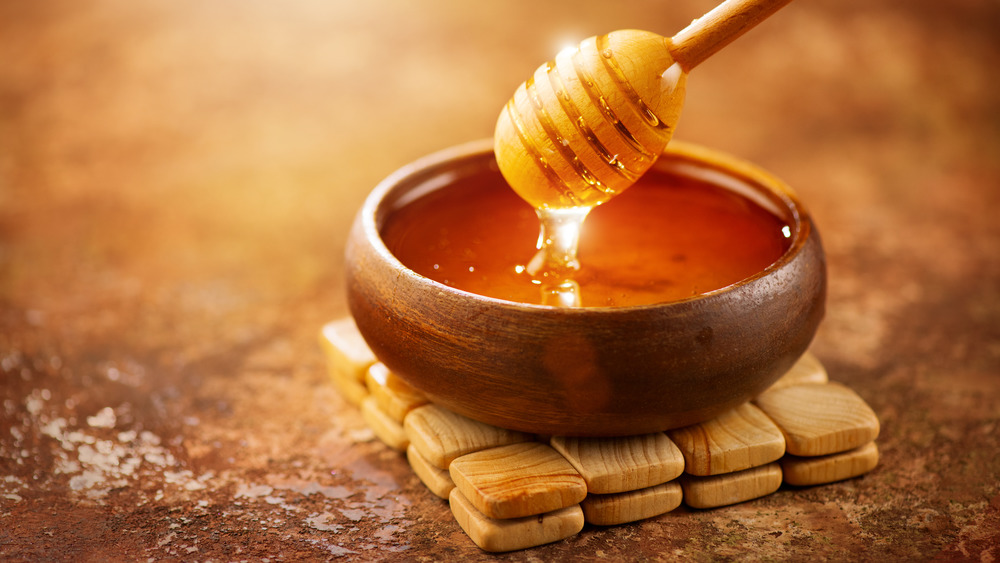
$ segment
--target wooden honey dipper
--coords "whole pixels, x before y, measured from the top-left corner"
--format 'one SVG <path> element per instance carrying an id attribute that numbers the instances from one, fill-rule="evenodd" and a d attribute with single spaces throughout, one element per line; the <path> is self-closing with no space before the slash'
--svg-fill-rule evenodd
<path id="1" fill-rule="evenodd" d="M 540 66 L 517 90 L 500 115 L 494 135 L 495 152 L 501 171 L 513 190 L 537 209 L 591 209 L 629 187 L 650 168 L 671 138 L 683 104 L 687 74 L 700 63 L 792 0 L 727 0 L 669 39 L 646 31 L 621 30 L 583 40 L 578 48 L 564 50 L 555 59 Z"/>

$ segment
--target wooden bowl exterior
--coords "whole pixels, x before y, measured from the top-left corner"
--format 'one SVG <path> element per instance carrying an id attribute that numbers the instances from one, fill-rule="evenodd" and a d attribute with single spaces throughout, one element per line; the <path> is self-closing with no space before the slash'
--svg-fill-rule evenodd
<path id="1" fill-rule="evenodd" d="M 749 164 L 709 150 L 674 142 L 656 164 L 734 177 L 754 187 L 786 212 L 794 230 L 790 250 L 768 269 L 735 285 L 687 300 L 646 306 L 611 308 L 553 308 L 492 299 L 451 288 L 412 272 L 391 255 L 379 236 L 380 222 L 415 188 L 469 166 L 498 173 L 490 141 L 459 146 L 416 162 L 385 179 L 371 194 L 354 222 L 347 249 L 347 291 L 350 309 L 361 332 L 377 357 L 391 370 L 440 405 L 477 420 L 507 428 L 541 434 L 591 436 L 633 435 L 665 430 L 707 420 L 752 398 L 784 373 L 808 347 L 824 313 L 826 288 L 825 262 L 819 233 L 792 191 L 775 178 Z"/>

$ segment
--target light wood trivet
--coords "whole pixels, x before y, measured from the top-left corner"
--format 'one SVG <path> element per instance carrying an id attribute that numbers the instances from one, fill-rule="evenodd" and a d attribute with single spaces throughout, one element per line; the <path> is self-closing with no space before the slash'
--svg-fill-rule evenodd
<path id="1" fill-rule="evenodd" d="M 352 318 L 346 317 L 326 324 L 321 330 L 319 337 L 320 346 L 327 356 L 328 370 L 332 380 L 345 399 L 355 406 L 359 406 L 368 393 L 364 383 L 365 373 L 376 360 L 357 328 Z"/>
<path id="2" fill-rule="evenodd" d="M 512 519 L 493 519 L 484 515 L 456 488 L 449 494 L 449 502 L 452 512 L 460 526 L 475 544 L 485 551 L 500 552 L 519 550 L 557 541 L 573 536 L 581 531 L 585 523 L 582 510 L 578 504 L 547 513 Z"/>
<path id="3" fill-rule="evenodd" d="M 494 447 L 533 440 L 533 436 L 524 433 L 503 429 L 479 422 L 457 414 L 433 404 L 428 404 L 412 410 L 404 419 L 404 427 L 412 443 L 425 459 L 438 468 L 447 469 L 454 460 L 463 455 Z"/>
<path id="4" fill-rule="evenodd" d="M 595 525 L 606 526 L 628 523 L 661 515 L 676 509 L 682 503 L 683 495 L 681 485 L 676 480 L 641 489 L 611 494 L 588 494 L 581 504 L 587 522 Z"/>
<path id="5" fill-rule="evenodd" d="M 877 465 L 879 457 L 878 447 L 874 441 L 858 448 L 837 454 L 817 457 L 803 457 L 787 455 L 780 461 L 784 475 L 784 482 L 797 486 L 818 485 L 847 479 L 861 475 L 870 471 Z"/>
<path id="6" fill-rule="evenodd" d="M 693 508 L 713 508 L 738 503 L 768 495 L 778 490 L 782 481 L 782 471 L 779 463 L 775 462 L 769 464 L 732 473 L 705 477 L 686 475 L 681 479 L 685 503 Z"/>
<path id="7" fill-rule="evenodd" d="M 776 492 L 783 482 L 793 486 L 817 485 L 856 477 L 872 470 L 878 464 L 878 419 L 868 405 L 848 387 L 828 381 L 827 371 L 808 351 L 777 383 L 751 401 L 710 421 L 665 433 L 609 439 L 536 436 L 483 424 L 434 405 L 375 360 L 349 317 L 326 325 L 320 333 L 320 343 L 327 356 L 331 378 L 348 402 L 361 406 L 362 415 L 377 437 L 392 448 L 403 451 L 418 478 L 438 497 L 447 498 L 457 522 L 476 545 L 487 551 L 512 551 L 561 540 L 580 532 L 584 524 L 617 525 L 653 517 L 673 510 L 682 502 L 695 509 L 707 509 L 750 500 Z"/>
<path id="8" fill-rule="evenodd" d="M 509 519 L 541 514 L 578 504 L 587 496 L 587 487 L 583 478 L 564 457 L 548 445 L 536 442 L 523 442 L 499 447 L 485 449 L 459 457 L 450 464 L 449 471 L 456 488 L 483 514 L 493 519 Z"/>
<path id="9" fill-rule="evenodd" d="M 770 386 L 768 390 L 772 390 L 784 387 L 809 383 L 828 383 L 828 374 L 825 368 L 815 355 L 807 350 L 792 367 L 774 383 Z"/>
<path id="10" fill-rule="evenodd" d="M 734 472 L 766 464 L 781 458 L 785 451 L 785 441 L 781 431 L 760 409 L 748 402 L 708 421 L 668 432 L 669 437 L 677 444 L 686 461 L 685 472 L 692 475 L 705 476 Z"/>
<path id="11" fill-rule="evenodd" d="M 361 402 L 361 414 L 366 423 L 378 438 L 391 448 L 400 451 L 405 451 L 410 444 L 410 440 L 402 425 L 379 407 L 378 403 L 374 397 L 368 396 Z"/>
<path id="12" fill-rule="evenodd" d="M 663 432 L 623 438 L 597 438 L 553 437 L 549 443 L 567 459 L 586 481 L 588 492 L 598 494 L 618 493 L 646 488 L 673 480 L 684 471 L 684 459 L 678 447 Z"/>
<path id="13" fill-rule="evenodd" d="M 878 418 L 865 401 L 852 390 L 838 383 L 796 385 L 766 391 L 753 400 L 774 422 L 784 434 L 787 453 L 800 456 L 818 456 L 842 452 L 864 445 L 876 439 L 880 429 Z"/>
<path id="14" fill-rule="evenodd" d="M 402 425 L 406 415 L 412 410 L 429 402 L 423 394 L 413 388 L 386 368 L 381 362 L 375 362 L 366 371 L 365 381 L 367 390 L 374 398 L 381 409 L 388 415 Z"/>
<path id="15" fill-rule="evenodd" d="M 448 499 L 451 490 L 455 488 L 454 482 L 452 481 L 449 470 L 436 467 L 424 458 L 415 447 L 411 444 L 406 451 L 408 461 L 414 472 L 433 494 L 443 499 Z"/>

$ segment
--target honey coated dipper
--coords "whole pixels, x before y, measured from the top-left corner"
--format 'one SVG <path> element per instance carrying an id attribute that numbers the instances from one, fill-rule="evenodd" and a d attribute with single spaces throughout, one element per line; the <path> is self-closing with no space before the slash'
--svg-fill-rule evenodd
<path id="1" fill-rule="evenodd" d="M 578 48 L 564 50 L 553 60 L 542 65 L 517 91 L 501 113 L 495 131 L 495 153 L 503 175 L 514 190 L 537 209 L 588 209 L 605 202 L 628 187 L 649 169 L 669 141 L 683 105 L 687 74 L 697 65 L 792 0 L 727 0 L 669 39 L 646 31 L 621 30 L 583 40 Z"/>

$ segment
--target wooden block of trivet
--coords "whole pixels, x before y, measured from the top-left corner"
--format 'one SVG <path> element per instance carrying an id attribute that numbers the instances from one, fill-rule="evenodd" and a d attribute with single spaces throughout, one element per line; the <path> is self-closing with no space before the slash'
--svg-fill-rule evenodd
<path id="1" fill-rule="evenodd" d="M 675 479 L 684 471 L 684 459 L 676 445 L 663 432 L 643 435 L 618 438 L 599 438 L 553 437 L 550 441 L 551 446 L 564 456 L 583 477 L 590 493 L 604 494 L 617 493 L 650 487 Z"/>
<path id="2" fill-rule="evenodd" d="M 326 356 L 327 364 L 332 381 L 344 399 L 358 407 L 368 395 L 364 380 L 366 371 L 376 360 L 357 328 L 352 318 L 348 317 L 325 324 L 319 333 L 319 343 Z"/>
<path id="3" fill-rule="evenodd" d="M 409 439 L 401 424 L 380 409 L 374 397 L 369 396 L 361 402 L 361 411 L 362 417 L 368 426 L 381 441 L 391 448 L 400 451 L 406 450 L 409 444 Z"/>
<path id="4" fill-rule="evenodd" d="M 686 462 L 686 473 L 699 476 L 723 474 L 759 466 L 780 459 L 785 452 L 785 440 L 780 429 L 759 409 L 748 402 L 709 421 L 674 430 L 668 431 L 668 435 L 678 446 Z"/>
<path id="5" fill-rule="evenodd" d="M 411 445 L 406 449 L 407 459 L 413 471 L 431 492 L 440 498 L 447 499 L 452 489 L 454 489 L 454 484 L 448 471 L 434 466 L 419 453 L 414 446 Z"/>
<path id="6" fill-rule="evenodd" d="M 451 491 L 449 499 L 452 512 L 461 527 L 477 546 L 488 552 L 503 552 L 529 548 L 561 540 L 572 536 L 580 532 L 584 525 L 584 516 L 579 504 L 542 514 L 512 519 L 492 519 L 483 514 L 456 488 Z"/>
<path id="7" fill-rule="evenodd" d="M 447 469 L 450 463 L 457 457 L 483 449 L 532 440 L 532 435 L 504 429 L 470 419 L 433 404 L 428 404 L 414 409 L 407 414 L 404 420 L 404 428 L 411 442 L 425 459 L 440 469 Z"/>
<path id="8" fill-rule="evenodd" d="M 684 501 L 689 507 L 701 509 L 730 505 L 758 498 L 775 492 L 782 484 L 782 473 L 779 463 L 773 462 L 766 465 L 732 473 L 703 477 L 684 475 L 680 480 L 683 489 Z"/>
<path id="9" fill-rule="evenodd" d="M 791 368 L 774 383 L 768 389 L 776 389 L 789 386 L 810 383 L 828 383 L 828 374 L 826 369 L 815 355 L 807 351 L 799 359 Z"/>
<path id="10" fill-rule="evenodd" d="M 328 323 L 322 327 L 319 338 L 321 347 L 326 354 L 331 369 L 351 378 L 360 383 L 364 382 L 365 373 L 369 366 L 375 362 L 376 358 L 359 332 L 353 318 L 346 317 Z"/>
<path id="11" fill-rule="evenodd" d="M 787 453 L 799 456 L 817 456 L 843 452 L 874 441 L 878 436 L 880 427 L 878 418 L 864 400 L 848 387 L 835 383 L 820 384 L 803 384 L 766 391 L 753 400 L 775 423 L 785 436 Z"/>
<path id="12" fill-rule="evenodd" d="M 364 384 L 357 381 L 350 376 L 338 371 L 331 371 L 331 379 L 341 396 L 349 403 L 355 406 L 360 407 L 362 403 L 369 395 L 367 388 Z"/>
<path id="13" fill-rule="evenodd" d="M 393 373 L 381 362 L 376 362 L 369 367 L 366 373 L 365 380 L 368 391 L 374 397 L 382 411 L 401 424 L 407 413 L 414 408 L 428 403 L 427 398 L 421 393 Z"/>
<path id="14" fill-rule="evenodd" d="M 613 494 L 590 494 L 580 503 L 586 522 L 596 525 L 607 526 L 632 522 L 660 515 L 673 510 L 682 502 L 683 494 L 681 485 L 675 480 L 646 488 Z"/>
<path id="15" fill-rule="evenodd" d="M 815 457 L 803 457 L 787 455 L 781 460 L 781 464 L 785 482 L 791 485 L 800 486 L 818 485 L 847 479 L 861 475 L 870 471 L 878 464 L 879 452 L 874 441 L 863 446 L 845 452 Z"/>
<path id="16" fill-rule="evenodd" d="M 458 490 L 481 512 L 490 518 L 501 519 L 517 518 L 549 512 L 580 503 L 587 496 L 587 487 L 583 478 L 564 457 L 548 445 L 536 442 L 523 442 L 479 451 L 456 458 L 450 465 L 450 474 Z"/>

